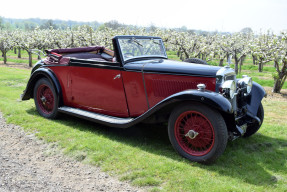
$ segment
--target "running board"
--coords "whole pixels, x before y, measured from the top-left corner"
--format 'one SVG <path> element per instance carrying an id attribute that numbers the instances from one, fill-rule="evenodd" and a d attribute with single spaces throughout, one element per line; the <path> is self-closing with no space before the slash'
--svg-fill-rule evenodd
<path id="1" fill-rule="evenodd" d="M 98 123 L 104 124 L 108 126 L 123 128 L 125 128 L 130 127 L 133 123 L 134 119 L 132 118 L 124 118 L 114 117 L 96 113 L 91 112 L 75 108 L 64 106 L 58 108 L 59 112 L 60 112 L 78 117 L 82 118 Z"/>

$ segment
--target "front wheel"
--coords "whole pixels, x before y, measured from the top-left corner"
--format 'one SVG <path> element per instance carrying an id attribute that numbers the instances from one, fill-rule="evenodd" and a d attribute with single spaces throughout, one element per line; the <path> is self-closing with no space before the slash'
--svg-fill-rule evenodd
<path id="1" fill-rule="evenodd" d="M 189 160 L 206 164 L 209 164 L 215 161 L 224 151 L 226 147 L 228 138 L 227 129 L 225 122 L 223 118 L 220 113 L 204 105 L 197 103 L 189 104 L 182 105 L 173 110 L 170 116 L 168 126 L 168 132 L 170 141 L 174 149 L 181 155 Z"/>
<path id="2" fill-rule="evenodd" d="M 38 80 L 34 88 L 34 100 L 36 107 L 37 110 L 40 115 L 46 118 L 53 119 L 57 117 L 58 113 L 58 98 L 55 89 L 53 85 L 48 79 L 45 78 L 41 78 L 43 79 Z"/>

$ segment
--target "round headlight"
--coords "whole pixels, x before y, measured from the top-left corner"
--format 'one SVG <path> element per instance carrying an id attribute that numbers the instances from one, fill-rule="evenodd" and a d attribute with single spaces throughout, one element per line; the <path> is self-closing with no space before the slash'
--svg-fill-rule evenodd
<path id="1" fill-rule="evenodd" d="M 229 99 L 233 99 L 233 98 L 236 93 L 236 85 L 234 80 L 228 80 L 224 82 L 222 86 L 222 89 L 226 91 L 224 92 L 231 98 Z"/>
<path id="2" fill-rule="evenodd" d="M 247 76 L 248 75 L 243 75 L 243 78 L 239 80 L 239 84 L 241 85 L 241 88 L 244 88 L 244 91 L 247 95 L 251 93 L 249 92 L 251 92 L 253 83 L 252 78 Z"/>
<path id="3" fill-rule="evenodd" d="M 252 82 L 252 78 L 249 77 L 249 79 L 247 83 L 247 94 L 251 94 L 249 93 L 251 92 L 253 83 Z"/>

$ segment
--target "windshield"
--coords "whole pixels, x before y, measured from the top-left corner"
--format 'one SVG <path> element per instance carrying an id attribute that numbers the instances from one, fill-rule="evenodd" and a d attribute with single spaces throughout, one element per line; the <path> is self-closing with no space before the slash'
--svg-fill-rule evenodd
<path id="1" fill-rule="evenodd" d="M 121 51 L 124 61 L 130 60 L 131 59 L 143 57 L 162 57 L 167 58 L 165 50 L 161 39 L 147 38 L 139 38 L 132 37 L 128 38 L 118 39 Z"/>

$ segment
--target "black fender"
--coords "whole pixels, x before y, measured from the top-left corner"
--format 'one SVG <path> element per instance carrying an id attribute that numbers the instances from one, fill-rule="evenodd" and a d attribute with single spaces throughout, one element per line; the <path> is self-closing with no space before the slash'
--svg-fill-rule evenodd
<path id="1" fill-rule="evenodd" d="M 116 125 L 112 125 L 113 126 L 121 128 L 126 128 L 136 124 L 151 116 L 151 115 L 167 106 L 178 103 L 191 101 L 192 102 L 197 102 L 202 103 L 221 112 L 228 114 L 232 114 L 233 113 L 233 109 L 231 104 L 230 101 L 220 94 L 206 90 L 200 91 L 202 90 L 184 90 L 186 91 L 179 92 L 168 97 L 161 101 L 151 108 L 146 112 L 140 116 L 130 121 L 126 124 Z M 106 125 L 112 126 L 111 125 L 111 124 L 107 123 Z"/>
<path id="2" fill-rule="evenodd" d="M 26 88 L 21 96 L 21 100 L 28 100 L 31 98 L 33 98 L 33 90 L 35 85 L 38 80 L 42 78 L 46 78 L 49 79 L 54 86 L 56 92 L 58 97 L 59 105 L 60 107 L 63 103 L 62 94 L 62 90 L 59 82 L 56 76 L 52 70 L 51 69 L 39 66 L 38 66 L 36 70 L 32 71 L 32 73 L 28 82 Z"/>
<path id="3" fill-rule="evenodd" d="M 257 83 L 255 82 L 253 82 L 253 84 L 251 92 L 248 97 L 247 102 L 247 109 L 252 115 L 257 116 L 257 112 L 262 99 L 267 96 L 267 95 L 263 87 Z"/>
<path id="4" fill-rule="evenodd" d="M 186 101 L 190 101 L 199 102 L 209 106 L 223 112 L 229 113 L 229 114 L 233 113 L 233 109 L 231 104 L 230 101 L 220 94 L 215 92 L 213 92 L 206 90 L 184 90 L 186 91 L 179 92 L 168 97 L 160 102 L 154 106 L 151 110 L 154 110 L 158 108 L 161 108 L 167 105 L 175 102 Z"/>

